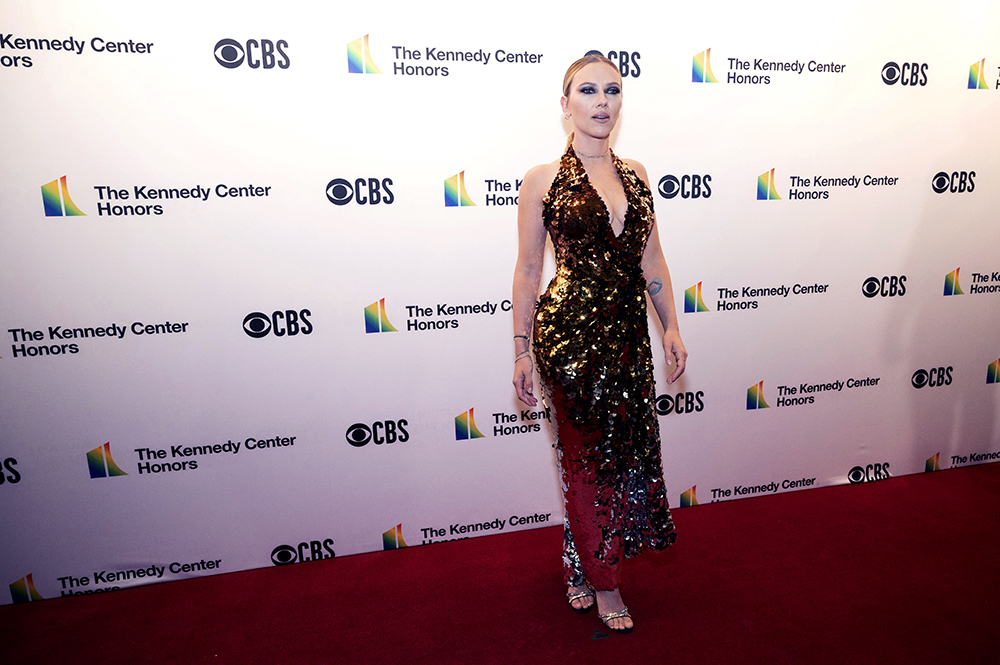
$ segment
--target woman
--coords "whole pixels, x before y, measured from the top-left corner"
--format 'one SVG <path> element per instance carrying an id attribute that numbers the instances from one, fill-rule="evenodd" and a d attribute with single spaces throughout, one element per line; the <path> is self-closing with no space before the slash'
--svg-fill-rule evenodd
<path id="1" fill-rule="evenodd" d="M 551 411 L 566 511 L 563 562 L 570 606 L 580 614 L 597 605 L 600 619 L 613 631 L 631 633 L 633 622 L 619 592 L 622 558 L 635 556 L 643 549 L 663 550 L 675 540 L 662 474 L 658 425 L 654 409 L 655 391 L 644 291 L 648 293 L 664 329 L 662 341 L 672 384 L 684 372 L 687 354 L 679 334 L 668 269 L 660 247 L 647 174 L 640 162 L 620 159 L 610 151 L 609 137 L 619 118 L 622 101 L 620 73 L 615 65 L 601 55 L 590 54 L 571 64 L 564 78 L 562 110 L 574 127 L 561 160 L 529 169 L 519 192 L 518 221 L 519 249 L 513 284 L 515 362 L 513 383 L 519 400 L 535 407 L 530 336 L 534 335 L 534 355 L 546 405 Z M 536 304 L 547 232 L 552 236 L 558 272 Z"/>

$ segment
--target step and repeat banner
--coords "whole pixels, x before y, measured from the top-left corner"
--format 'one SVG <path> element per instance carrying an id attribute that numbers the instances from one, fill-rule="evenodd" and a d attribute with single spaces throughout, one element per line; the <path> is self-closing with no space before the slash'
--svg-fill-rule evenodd
<path id="1" fill-rule="evenodd" d="M 98 592 L 163 581 L 561 524 L 561 502 L 547 411 L 518 404 L 512 390 L 511 290 L 519 185 L 529 167 L 559 158 L 569 129 L 558 108 L 563 71 L 592 48 L 619 63 L 625 106 L 613 149 L 646 164 L 690 362 L 685 377 L 670 387 L 658 354 L 658 410 L 669 499 L 677 507 L 884 478 L 1000 460 L 1000 224 L 1000 145 L 994 130 L 1000 111 L 1000 11 L 994 3 L 849 2 L 814 8 L 790 2 L 617 3 L 457 5 L 446 3 L 79 2 L 6 2 L 0 9 L 0 170 L 0 508 L 5 530 L 0 561 L 6 604 Z"/>

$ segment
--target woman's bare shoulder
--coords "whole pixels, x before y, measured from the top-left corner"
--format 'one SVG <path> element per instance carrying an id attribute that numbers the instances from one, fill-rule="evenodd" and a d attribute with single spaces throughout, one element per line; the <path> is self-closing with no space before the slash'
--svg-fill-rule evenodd
<path id="1" fill-rule="evenodd" d="M 521 185 L 521 192 L 527 194 L 536 194 L 541 197 L 548 191 L 558 172 L 560 164 L 560 159 L 550 163 L 538 165 L 529 169 L 525 175 Z"/>

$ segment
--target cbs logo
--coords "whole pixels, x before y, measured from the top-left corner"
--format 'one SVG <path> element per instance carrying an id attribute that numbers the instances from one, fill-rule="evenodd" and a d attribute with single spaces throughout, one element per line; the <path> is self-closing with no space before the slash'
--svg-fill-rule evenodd
<path id="1" fill-rule="evenodd" d="M 906 292 L 905 284 L 906 276 L 883 276 L 882 278 L 872 277 L 867 278 L 862 286 L 862 292 L 865 297 L 869 298 L 873 298 L 877 296 L 888 297 L 903 296 Z"/>
<path id="2" fill-rule="evenodd" d="M 385 178 L 380 181 L 376 178 L 356 178 L 352 184 L 348 179 L 337 178 L 329 182 L 326 187 L 326 196 L 331 203 L 340 206 L 345 205 L 354 200 L 359 204 L 365 204 L 374 205 L 380 203 L 391 204 L 394 200 L 393 194 L 388 187 L 393 184 L 391 179 Z"/>
<path id="3" fill-rule="evenodd" d="M 666 175 L 661 178 L 658 185 L 658 190 L 661 196 L 667 199 L 672 199 L 679 195 L 684 199 L 710 198 L 712 192 L 710 187 L 711 175 L 684 175 L 679 178 L 673 175 Z"/>
<path id="4" fill-rule="evenodd" d="M 932 187 L 935 192 L 940 194 L 946 191 L 953 193 L 965 193 L 975 191 L 974 178 L 976 175 L 976 171 L 962 172 L 955 171 L 950 174 L 946 172 L 939 172 L 932 178 Z"/>
<path id="5" fill-rule="evenodd" d="M 248 336 L 255 338 L 262 338 L 273 332 L 276 337 L 294 336 L 300 333 L 308 335 L 313 331 L 313 327 L 308 317 L 312 315 L 309 309 L 296 310 L 274 311 L 270 316 L 261 312 L 252 312 L 243 319 L 243 329 Z"/>
<path id="6" fill-rule="evenodd" d="M 916 370 L 911 378 L 911 383 L 914 388 L 920 389 L 926 386 L 932 387 L 946 386 L 952 384 L 952 376 L 953 366 L 946 367 L 948 368 L 941 367 L 933 368 L 929 370 L 921 369 Z"/>
<path id="7" fill-rule="evenodd" d="M 260 40 L 250 39 L 243 44 L 231 39 L 222 39 L 215 45 L 213 53 L 217 62 L 222 66 L 228 69 L 234 69 L 246 62 L 251 69 L 273 69 L 276 65 L 282 69 L 287 69 L 290 65 L 290 59 L 283 49 L 288 47 L 288 43 L 284 40 L 279 40 L 275 42 L 265 39 Z"/>
<path id="8" fill-rule="evenodd" d="M 616 63 L 623 78 L 629 77 L 638 78 L 641 72 L 639 64 L 640 55 L 638 52 L 616 51 L 610 51 L 606 54 L 608 59 Z"/>
<path id="9" fill-rule="evenodd" d="M 410 438 L 406 427 L 409 423 L 404 419 L 397 420 L 377 421 L 370 426 L 363 423 L 357 423 L 348 428 L 346 435 L 347 442 L 352 446 L 360 448 L 373 441 L 376 445 L 389 444 L 397 442 L 405 442 Z"/>
<path id="10" fill-rule="evenodd" d="M 286 545 L 279 545 L 272 550 L 271 557 L 272 563 L 277 566 L 309 561 L 316 561 L 335 557 L 335 552 L 332 548 L 334 543 L 333 539 L 328 538 L 321 541 L 315 540 L 308 542 L 300 542 L 297 547 Z"/>
<path id="11" fill-rule="evenodd" d="M 658 415 L 667 415 L 671 413 L 683 414 L 703 411 L 704 407 L 703 399 L 704 393 L 702 390 L 695 393 L 688 392 L 680 393 L 674 396 L 664 394 L 657 397 L 655 403 L 655 409 Z"/>
<path id="12" fill-rule="evenodd" d="M 887 62 L 882 69 L 882 79 L 886 85 L 893 85 L 898 82 L 904 86 L 925 86 L 927 82 L 927 73 L 928 64 L 914 63 L 905 63 L 901 66 L 894 62 Z"/>
<path id="13" fill-rule="evenodd" d="M 879 464 L 869 464 L 864 467 L 858 466 L 852 468 L 848 474 L 848 479 L 851 484 L 857 484 L 867 482 L 872 482 L 891 477 L 889 471 L 889 462 Z"/>

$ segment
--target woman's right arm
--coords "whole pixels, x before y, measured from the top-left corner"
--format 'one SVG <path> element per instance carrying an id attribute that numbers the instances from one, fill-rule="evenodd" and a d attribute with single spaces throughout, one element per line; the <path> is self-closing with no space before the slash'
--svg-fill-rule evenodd
<path id="1" fill-rule="evenodd" d="M 530 340 L 543 263 L 546 233 L 542 217 L 542 200 L 555 174 L 553 165 L 542 165 L 529 170 L 521 185 L 518 202 L 518 255 L 513 278 L 512 305 L 515 357 L 513 383 L 518 398 L 529 406 L 533 407 L 538 403 L 533 394 L 533 363 L 530 352 Z"/>

